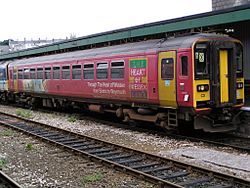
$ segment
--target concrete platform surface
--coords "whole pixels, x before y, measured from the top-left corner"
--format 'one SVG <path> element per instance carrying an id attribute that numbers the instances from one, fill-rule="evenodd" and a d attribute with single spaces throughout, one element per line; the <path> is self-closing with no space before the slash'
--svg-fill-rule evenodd
<path id="1" fill-rule="evenodd" d="M 169 152 L 173 155 L 179 155 L 179 156 L 201 161 L 222 167 L 224 167 L 232 169 L 245 171 L 250 173 L 250 155 L 246 154 L 232 154 L 221 151 L 211 150 L 212 149 L 194 148 L 181 148 L 183 149 L 179 149 Z"/>

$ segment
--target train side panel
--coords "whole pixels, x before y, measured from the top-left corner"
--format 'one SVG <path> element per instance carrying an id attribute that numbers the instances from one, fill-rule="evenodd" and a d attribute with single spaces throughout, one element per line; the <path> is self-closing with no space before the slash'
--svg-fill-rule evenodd
<path id="1" fill-rule="evenodd" d="M 17 79 L 10 79 L 12 91 L 25 92 L 35 95 L 43 93 L 48 95 L 72 98 L 79 98 L 75 100 L 94 99 L 104 99 L 112 101 L 123 101 L 127 103 L 132 103 L 137 104 L 142 103 L 155 104 L 159 103 L 158 97 L 157 72 L 157 54 L 134 54 L 136 55 L 124 56 L 104 57 L 91 59 L 54 62 L 52 63 L 48 62 L 30 65 L 20 65 L 10 68 L 18 71 Z M 43 79 L 34 78 L 31 72 L 33 69 L 38 70 L 38 67 L 42 67 L 44 71 L 43 75 Z M 80 71 L 78 78 L 73 78 L 73 73 L 74 69 L 77 65 L 81 67 L 78 71 Z"/>

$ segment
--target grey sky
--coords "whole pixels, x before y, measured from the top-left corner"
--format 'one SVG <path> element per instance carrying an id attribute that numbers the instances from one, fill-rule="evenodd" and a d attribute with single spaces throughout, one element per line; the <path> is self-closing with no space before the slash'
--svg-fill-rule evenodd
<path id="1" fill-rule="evenodd" d="M 101 32 L 152 22 L 164 20 L 211 11 L 212 4 L 210 0 L 127 0 L 47 0 L 3 0 L 1 3 L 1 9 L 0 14 L 1 18 L 0 41 L 7 39 L 22 40 L 25 38 L 28 40 L 41 38 L 42 39 L 64 38 L 68 37 L 72 34 L 74 34 L 78 37 Z"/>

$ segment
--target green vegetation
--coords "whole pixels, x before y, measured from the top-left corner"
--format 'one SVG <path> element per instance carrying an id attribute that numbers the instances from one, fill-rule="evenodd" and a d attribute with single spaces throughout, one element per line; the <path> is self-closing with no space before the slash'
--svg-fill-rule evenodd
<path id="1" fill-rule="evenodd" d="M 31 110 L 17 109 L 16 111 L 16 115 L 17 115 L 24 118 L 29 119 L 33 118 L 32 117 L 32 113 Z"/>
<path id="2" fill-rule="evenodd" d="M 3 169 L 7 164 L 7 160 L 4 158 L 0 158 L 0 169 Z"/>
<path id="3" fill-rule="evenodd" d="M 34 149 L 34 148 L 33 144 L 30 143 L 26 144 L 25 148 L 26 146 L 26 150 L 30 150 L 29 151 Z"/>
<path id="4" fill-rule="evenodd" d="M 84 176 L 82 182 L 85 183 L 92 183 L 100 181 L 103 177 L 103 175 L 99 172 L 94 173 L 89 175 Z"/>
<path id="5" fill-rule="evenodd" d="M 8 137 L 13 135 L 14 133 L 11 129 L 7 129 L 5 130 L 4 130 L 0 132 L 0 136 L 8 136 Z"/>
<path id="6" fill-rule="evenodd" d="M 72 123 L 76 122 L 77 119 L 76 116 L 70 116 L 70 118 L 69 116 L 67 120 Z"/>

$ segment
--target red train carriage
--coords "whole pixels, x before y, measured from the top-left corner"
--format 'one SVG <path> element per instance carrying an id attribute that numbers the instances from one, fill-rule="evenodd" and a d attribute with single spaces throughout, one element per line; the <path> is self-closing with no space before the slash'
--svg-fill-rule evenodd
<path id="1" fill-rule="evenodd" d="M 14 100 L 32 105 L 40 103 L 44 106 L 56 107 L 75 106 L 101 112 L 113 112 L 119 117 L 124 118 L 125 121 L 134 120 L 150 121 L 169 129 L 178 127 L 178 122 L 185 121 L 194 122 L 194 128 L 212 132 L 233 130 L 238 119 L 239 109 L 244 103 L 244 82 L 242 70 L 242 48 L 239 41 L 226 36 L 211 34 L 197 34 L 178 38 L 146 41 L 107 47 L 39 57 L 18 60 L 14 60 L 8 67 L 9 83 L 9 99 Z"/>

